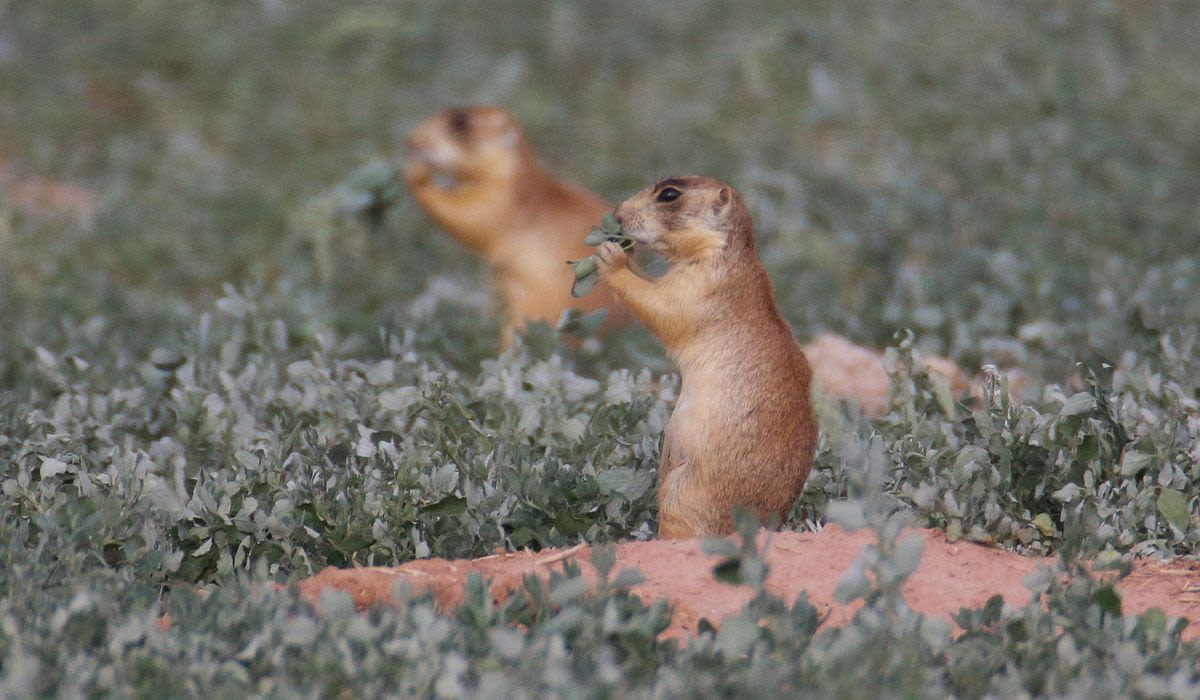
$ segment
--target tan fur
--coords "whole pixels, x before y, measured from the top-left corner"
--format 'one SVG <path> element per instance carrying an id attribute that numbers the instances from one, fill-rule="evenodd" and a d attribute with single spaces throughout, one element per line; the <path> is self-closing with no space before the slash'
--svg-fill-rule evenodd
<path id="1" fill-rule="evenodd" d="M 568 307 L 588 311 L 611 305 L 611 293 L 602 285 L 580 300 L 569 296 L 574 273 L 566 261 L 587 257 L 593 250 L 582 242 L 592 226 L 598 225 L 610 206 L 590 192 L 557 180 L 538 163 L 520 125 L 509 111 L 492 107 L 449 109 L 419 124 L 407 138 L 411 153 L 405 165 L 405 179 L 417 200 L 437 223 L 462 244 L 484 257 L 492 268 L 498 288 L 506 304 L 507 320 L 504 341 L 507 346 L 513 332 L 532 319 L 555 323 Z M 618 308 L 610 308 L 610 318 L 617 323 L 624 313 Z"/>
<path id="2" fill-rule="evenodd" d="M 817 424 L 809 400 L 811 368 L 777 308 L 771 282 L 757 255 L 751 219 L 739 195 L 730 188 L 706 177 L 671 178 L 636 194 L 618 207 L 617 216 L 627 234 L 665 256 L 673 267 L 658 280 L 648 280 L 634 273 L 619 245 L 604 243 L 595 256 L 602 276 L 641 322 L 657 335 L 681 370 L 682 389 L 663 437 L 659 498 L 660 537 L 724 536 L 733 530 L 732 509 L 740 506 L 756 512 L 764 521 L 782 521 L 800 494 L 811 467 L 817 438 Z M 655 201 L 658 194 L 666 186 L 678 188 L 682 195 L 672 202 Z"/>
<path id="3" fill-rule="evenodd" d="M 857 403 L 867 416 L 880 417 L 887 411 L 890 379 L 884 366 L 883 353 L 860 346 L 843 337 L 830 334 L 823 334 L 804 346 L 804 352 L 813 370 L 818 388 L 825 396 L 837 400 L 848 400 Z M 975 387 L 951 359 L 936 356 L 922 356 L 927 370 L 947 377 L 956 396 L 975 391 Z"/>

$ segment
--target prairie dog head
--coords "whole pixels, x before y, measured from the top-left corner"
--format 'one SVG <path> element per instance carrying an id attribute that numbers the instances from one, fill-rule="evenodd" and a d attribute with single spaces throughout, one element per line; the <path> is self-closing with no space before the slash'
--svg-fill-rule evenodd
<path id="1" fill-rule="evenodd" d="M 520 165 L 527 156 L 525 135 L 515 116 L 503 108 L 475 106 L 446 109 L 418 124 L 405 139 L 411 152 L 405 164 L 405 175 L 410 184 L 431 185 L 448 190 L 478 180 L 505 180 L 514 178 Z"/>
<path id="2" fill-rule="evenodd" d="M 696 176 L 666 178 L 642 190 L 620 204 L 615 215 L 626 234 L 639 243 L 649 247 L 673 262 L 697 262 L 726 253 L 738 253 L 754 250 L 754 233 L 749 213 L 741 197 L 732 187 L 711 178 Z"/>

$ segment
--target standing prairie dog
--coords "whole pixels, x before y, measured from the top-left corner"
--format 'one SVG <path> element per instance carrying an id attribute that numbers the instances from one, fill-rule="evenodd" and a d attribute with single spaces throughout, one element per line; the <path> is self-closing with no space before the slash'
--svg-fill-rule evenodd
<path id="1" fill-rule="evenodd" d="M 488 261 L 507 307 L 504 345 L 527 321 L 538 320 L 554 323 L 568 307 L 588 311 L 611 305 L 609 291 L 601 287 L 583 299 L 573 299 L 569 292 L 573 275 L 566 261 L 587 257 L 592 251 L 583 241 L 592 226 L 598 224 L 610 206 L 587 190 L 559 181 L 539 164 L 519 123 L 509 111 L 494 107 L 465 107 L 445 110 L 417 125 L 406 138 L 410 153 L 404 167 L 404 178 L 419 203 L 450 235 Z M 610 309 L 610 317 L 622 315 L 618 309 Z"/>
<path id="2" fill-rule="evenodd" d="M 817 422 L 810 404 L 811 370 L 788 325 L 777 309 L 772 283 L 757 254 L 752 221 L 740 195 L 730 187 L 712 179 L 694 176 L 666 179 L 634 195 L 617 207 L 616 216 L 627 236 L 670 259 L 673 267 L 659 280 L 647 280 L 630 270 L 626 253 L 614 242 L 603 243 L 595 255 L 601 277 L 639 320 L 659 338 L 681 371 L 682 389 L 663 437 L 659 493 L 660 537 L 673 538 L 725 535 L 733 531 L 733 508 L 740 507 L 756 512 L 763 521 L 782 521 L 799 495 L 810 471 L 817 440 Z"/>

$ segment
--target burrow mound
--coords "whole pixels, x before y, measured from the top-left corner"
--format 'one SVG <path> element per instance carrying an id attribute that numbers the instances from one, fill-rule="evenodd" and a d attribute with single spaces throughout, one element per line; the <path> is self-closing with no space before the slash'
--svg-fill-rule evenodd
<path id="1" fill-rule="evenodd" d="M 350 594 L 359 609 L 391 602 L 396 579 L 404 577 L 415 592 L 431 591 L 441 610 L 451 610 L 463 601 L 465 579 L 474 571 L 489 581 L 494 600 L 501 601 L 520 588 L 524 576 L 533 573 L 544 577 L 567 561 L 576 561 L 585 576 L 594 581 L 590 547 L 581 545 L 568 549 L 498 554 L 473 560 L 418 559 L 398 567 L 328 568 L 298 584 L 300 593 L 316 605 L 323 590 L 334 589 Z M 997 593 L 1012 607 L 1026 606 L 1032 596 L 1023 583 L 1025 577 L 1053 561 L 964 542 L 949 543 L 939 529 L 907 530 L 904 536 L 919 536 L 925 541 L 920 565 L 907 581 L 903 591 L 909 606 L 920 613 L 949 619 L 962 608 L 978 608 Z M 666 636 L 689 636 L 703 617 L 715 623 L 742 608 L 753 595 L 749 587 L 725 584 L 714 579 L 712 571 L 719 558 L 703 553 L 699 539 L 632 542 L 616 545 L 616 570 L 635 567 L 646 579 L 631 590 L 646 602 L 667 599 L 675 612 Z M 803 591 L 818 610 L 829 615 L 829 624 L 844 624 L 858 607 L 838 604 L 832 596 L 838 581 L 875 536 L 869 529 L 850 532 L 829 525 L 817 533 L 786 532 L 760 533 L 760 545 L 770 567 L 767 590 L 791 603 Z M 1123 614 L 1139 614 L 1156 606 L 1168 616 L 1200 621 L 1200 563 L 1181 560 L 1137 560 L 1131 574 L 1119 583 Z M 1183 635 L 1190 640 L 1200 634 L 1200 625 L 1190 624 Z"/>

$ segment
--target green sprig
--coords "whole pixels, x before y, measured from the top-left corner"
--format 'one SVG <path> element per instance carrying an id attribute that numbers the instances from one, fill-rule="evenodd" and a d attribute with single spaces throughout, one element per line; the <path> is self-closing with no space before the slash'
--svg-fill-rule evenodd
<path id="1" fill-rule="evenodd" d="M 636 242 L 622 231 L 620 224 L 612 213 L 606 213 L 603 218 L 600 227 L 593 227 L 584 241 L 587 245 L 596 247 L 607 241 L 616 242 L 626 251 L 630 250 Z M 598 280 L 598 268 L 593 256 L 567 263 L 574 266 L 575 280 L 572 286 L 571 293 L 573 297 L 578 298 L 588 294 L 594 287 Z"/>

